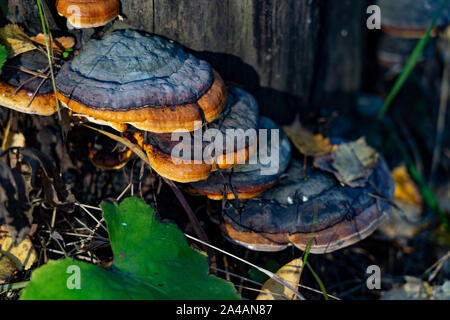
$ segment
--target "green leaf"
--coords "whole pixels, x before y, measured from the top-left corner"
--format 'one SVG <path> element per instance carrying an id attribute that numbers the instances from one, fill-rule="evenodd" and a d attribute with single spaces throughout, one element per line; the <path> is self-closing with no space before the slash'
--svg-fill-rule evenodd
<path id="1" fill-rule="evenodd" d="M 4 46 L 2 45 L 0 45 L 0 73 L 1 75 L 2 68 L 4 64 L 5 63 L 8 56 L 8 52 Z"/>
<path id="2" fill-rule="evenodd" d="M 23 293 L 20 299 L 193 299 L 240 299 L 231 283 L 212 275 L 208 274 L 208 265 L 205 256 L 189 247 L 181 231 L 172 223 L 162 223 L 156 220 L 153 209 L 140 199 L 132 197 L 124 200 L 121 205 L 102 202 L 101 206 L 108 229 L 111 245 L 114 255 L 114 260 L 112 266 L 106 269 L 87 263 L 70 259 L 51 261 L 46 265 L 35 270 L 30 283 Z M 77 267 L 79 267 L 79 283 L 75 279 Z M 74 288 L 70 284 L 80 284 L 80 289 Z"/>

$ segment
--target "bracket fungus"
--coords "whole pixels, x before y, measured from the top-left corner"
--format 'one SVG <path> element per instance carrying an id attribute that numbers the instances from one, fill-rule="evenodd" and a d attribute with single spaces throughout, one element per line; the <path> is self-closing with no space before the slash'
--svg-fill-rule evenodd
<path id="1" fill-rule="evenodd" d="M 75 28 L 88 28 L 99 27 L 105 25 L 116 18 L 119 13 L 120 4 L 119 0 L 56 0 L 56 7 L 59 15 L 66 17 L 69 24 Z"/>
<path id="2" fill-rule="evenodd" d="M 442 0 L 379 0 L 378 5 L 380 6 L 382 17 L 381 22 L 383 31 L 395 36 L 405 38 L 421 38 L 431 23 L 433 18 L 440 6 Z M 447 4 L 445 4 L 437 22 L 437 27 L 444 27 L 449 23 L 450 17 L 450 4 L 447 0 Z"/>
<path id="3" fill-rule="evenodd" d="M 249 199 L 259 195 L 276 184 L 276 183 L 288 167 L 291 157 L 291 146 L 289 140 L 275 123 L 271 120 L 265 117 L 261 117 L 259 123 L 259 129 L 267 129 L 267 140 L 263 144 L 260 139 L 258 151 L 259 157 L 254 159 L 254 163 L 242 164 L 230 169 L 212 173 L 208 179 L 201 181 L 192 183 L 186 188 L 190 193 L 206 195 L 210 199 L 214 200 L 231 199 L 235 199 L 237 194 L 238 199 Z M 273 137 L 275 140 L 272 148 L 272 130 L 278 130 L 279 138 Z"/>
<path id="4" fill-rule="evenodd" d="M 152 167 L 158 174 L 171 180 L 184 183 L 205 180 L 216 168 L 227 169 L 233 167 L 240 163 L 244 163 L 255 150 L 257 143 L 256 131 L 259 117 L 258 105 L 254 97 L 242 89 L 235 87 L 228 87 L 227 103 L 221 115 L 216 121 L 209 123 L 207 127 L 198 129 L 192 132 L 182 131 L 175 132 L 176 137 L 171 133 L 158 134 L 148 132 L 144 147 Z M 223 153 L 215 154 L 218 149 L 216 145 L 221 147 Z M 245 133 L 252 133 L 256 133 L 246 136 Z M 236 137 L 242 137 L 242 140 Z"/>
<path id="5" fill-rule="evenodd" d="M 383 222 L 390 217 L 392 208 L 390 203 L 394 192 L 394 182 L 385 161 L 380 156 L 366 184 L 361 187 L 355 187 L 343 186 L 334 176 L 315 168 L 308 164 L 306 168 L 307 179 L 302 179 L 303 165 L 295 160 L 286 174 L 287 178 L 255 199 L 244 200 L 238 208 L 232 201 L 227 203 L 223 215 L 221 227 L 224 234 L 229 240 L 253 250 L 264 251 L 279 251 L 293 244 L 304 251 L 312 237 L 311 252 L 319 254 L 331 252 L 353 244 L 367 237 Z"/>
<path id="6" fill-rule="evenodd" d="M 76 113 L 102 124 L 123 124 L 128 123 L 141 130 L 164 133 L 180 130 L 192 131 L 201 126 L 202 120 L 210 122 L 218 117 L 226 103 L 226 87 L 219 74 L 214 71 L 210 64 L 183 51 L 180 45 L 157 36 L 135 30 L 124 30 L 120 29 L 107 34 L 100 40 L 93 39 L 88 42 L 74 59 L 63 66 L 56 77 L 57 95 L 64 105 Z"/>
<path id="7" fill-rule="evenodd" d="M 0 105 L 24 113 L 50 116 L 55 113 L 57 109 L 56 102 L 52 87 L 51 80 L 42 73 L 48 66 L 48 61 L 46 56 L 40 51 L 35 50 L 23 53 L 11 59 L 6 62 L 0 75 Z"/>

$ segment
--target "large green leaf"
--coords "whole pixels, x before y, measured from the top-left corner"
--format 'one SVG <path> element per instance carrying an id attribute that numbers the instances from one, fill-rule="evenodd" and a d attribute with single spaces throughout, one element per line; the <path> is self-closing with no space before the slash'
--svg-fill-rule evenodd
<path id="1" fill-rule="evenodd" d="M 114 261 L 111 267 L 106 269 L 87 263 L 70 259 L 50 262 L 34 271 L 31 281 L 22 294 L 21 299 L 240 299 L 231 283 L 212 275 L 208 274 L 208 265 L 205 256 L 189 247 L 183 235 L 173 223 L 162 223 L 156 220 L 153 209 L 138 198 L 127 198 L 119 205 L 105 202 L 101 205 L 107 225 L 114 257 Z M 67 283 L 73 275 L 70 268 L 77 268 L 71 266 L 78 266 L 80 271 L 80 289 L 70 289 Z"/>
<path id="2" fill-rule="evenodd" d="M 8 52 L 4 46 L 0 45 L 0 73 L 1 75 L 2 68 L 4 64 L 5 63 L 8 56 Z"/>

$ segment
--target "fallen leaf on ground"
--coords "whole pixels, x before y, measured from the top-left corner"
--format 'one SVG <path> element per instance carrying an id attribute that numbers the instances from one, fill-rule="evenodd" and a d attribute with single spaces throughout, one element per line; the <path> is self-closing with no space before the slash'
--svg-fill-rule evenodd
<path id="1" fill-rule="evenodd" d="M 6 140 L 4 144 L 4 150 L 8 149 L 12 147 L 24 147 L 26 146 L 25 137 L 22 133 L 18 132 L 20 133 L 16 133 L 10 134 L 8 135 Z"/>
<path id="2" fill-rule="evenodd" d="M 73 48 L 75 44 L 75 41 L 73 37 L 59 37 L 53 39 L 53 47 L 54 49 L 62 52 L 66 49 Z M 44 34 L 41 33 L 33 37 L 30 37 L 31 40 L 35 42 L 45 46 L 46 45 L 45 38 Z"/>
<path id="3" fill-rule="evenodd" d="M 411 178 L 405 165 L 402 165 L 395 168 L 392 172 L 393 177 L 396 185 L 395 190 L 394 199 L 397 199 L 405 201 L 422 209 L 422 197 L 418 188 L 414 182 Z"/>
<path id="4" fill-rule="evenodd" d="M 18 245 L 14 246 L 12 238 L 6 226 L 2 225 L 0 228 L 0 284 L 6 282 L 16 270 L 29 270 L 37 259 L 37 254 L 28 236 L 22 241 Z"/>
<path id="5" fill-rule="evenodd" d="M 371 175 L 373 167 L 377 164 L 379 155 L 376 151 L 367 144 L 364 137 L 363 137 L 355 141 L 347 143 L 342 143 L 335 148 L 330 155 L 315 157 L 313 164 L 317 168 L 334 174 L 337 179 L 342 183 L 352 187 L 360 187 L 365 185 L 369 176 Z"/>
<path id="6" fill-rule="evenodd" d="M 261 290 L 263 291 L 258 296 L 256 300 L 295 300 L 297 296 L 287 287 L 281 284 L 273 279 L 268 279 L 264 284 Z M 297 258 L 287 264 L 278 270 L 276 274 L 291 285 L 292 287 L 296 288 L 299 282 L 303 263 L 301 258 Z"/>
<path id="7" fill-rule="evenodd" d="M 303 154 L 309 156 L 318 156 L 327 154 L 332 151 L 333 147 L 330 143 L 330 138 L 325 138 L 320 134 L 315 135 L 311 132 L 303 127 L 300 123 L 299 119 L 297 118 L 292 124 L 288 126 L 284 126 L 283 129 L 287 135 L 291 140 L 298 150 Z"/>
<path id="8" fill-rule="evenodd" d="M 396 287 L 384 293 L 380 300 L 450 300 L 450 282 L 446 281 L 442 286 L 431 286 L 428 282 L 423 281 L 419 278 L 409 276 L 405 276 L 406 283 L 402 285 Z"/>
<path id="9" fill-rule="evenodd" d="M 30 39 L 16 24 L 10 24 L 0 29 L 0 42 L 5 46 L 9 53 L 10 58 L 14 57 L 22 53 L 37 49 L 35 45 Z"/>
<path id="10" fill-rule="evenodd" d="M 342 144 L 335 150 L 331 153 L 332 162 L 332 166 L 339 172 L 343 179 L 343 183 L 347 183 L 362 178 L 367 178 L 370 176 L 371 170 L 376 164 L 378 160 L 378 155 L 374 149 L 367 145 L 365 138 L 361 138 L 356 141 Z"/>
<path id="11" fill-rule="evenodd" d="M 427 225 L 425 221 L 421 223 L 422 215 L 422 209 L 406 201 L 396 199 L 394 202 L 398 208 L 393 207 L 391 218 L 381 225 L 379 229 L 382 235 L 391 240 L 395 240 L 405 246 L 407 245 L 406 240 L 413 238 L 418 233 Z"/>
<path id="12" fill-rule="evenodd" d="M 391 172 L 395 181 L 395 187 L 394 202 L 397 207 L 393 207 L 392 217 L 390 219 L 380 226 L 381 233 L 390 240 L 395 240 L 405 246 L 407 245 L 406 241 L 414 236 L 424 228 L 428 224 L 424 221 L 421 222 L 422 216 L 422 197 L 417 187 L 411 178 L 405 166 L 401 164 Z"/>

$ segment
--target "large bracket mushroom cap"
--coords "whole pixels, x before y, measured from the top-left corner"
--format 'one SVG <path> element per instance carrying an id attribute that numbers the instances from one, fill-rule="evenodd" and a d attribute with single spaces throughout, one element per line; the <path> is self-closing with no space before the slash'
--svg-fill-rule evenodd
<path id="1" fill-rule="evenodd" d="M 31 74 L 18 69 L 23 68 L 35 73 L 38 73 L 48 67 L 48 59 L 41 51 L 33 50 L 19 55 L 7 61 L 3 67 L 0 77 L 0 105 L 24 113 L 42 115 L 46 116 L 53 115 L 57 109 L 55 97 L 50 78 L 41 83 L 44 79 L 40 77 L 35 77 Z M 37 89 L 39 89 L 36 94 L 29 106 L 30 101 Z M 22 85 L 21 89 L 16 92 L 16 90 Z"/>
<path id="2" fill-rule="evenodd" d="M 91 39 L 73 60 L 63 66 L 56 78 L 57 96 L 66 106 L 78 114 L 89 116 L 95 119 L 117 123 L 129 123 L 141 130 L 164 133 L 182 129 L 192 131 L 198 128 L 194 125 L 204 119 L 209 123 L 217 118 L 226 104 L 226 88 L 222 79 L 206 61 L 200 60 L 188 53 L 184 52 L 180 45 L 157 36 L 134 30 L 115 30 L 100 40 Z"/>
<path id="3" fill-rule="evenodd" d="M 241 199 L 249 199 L 257 196 L 273 186 L 288 167 L 291 157 L 291 146 L 288 138 L 278 126 L 271 120 L 265 117 L 261 117 L 259 123 L 259 129 L 267 129 L 267 142 L 262 144 L 259 140 L 260 146 L 255 154 L 256 163 L 241 164 L 233 168 L 212 173 L 208 179 L 190 184 L 187 190 L 194 194 L 202 194 L 213 200 L 221 200 L 225 197 L 227 199 L 235 199 L 236 195 Z M 272 149 L 272 130 L 278 130 L 279 138 L 273 142 L 277 143 L 273 146 L 274 155 L 270 154 Z M 274 164 L 270 162 L 272 156 L 274 156 L 277 165 L 271 168 Z"/>
<path id="4" fill-rule="evenodd" d="M 221 115 L 216 121 L 209 123 L 207 127 L 198 129 L 193 132 L 180 132 L 159 134 L 148 132 L 144 147 L 147 153 L 152 168 L 162 176 L 175 181 L 185 183 L 199 181 L 207 179 L 211 172 L 218 168 L 225 169 L 233 167 L 240 163 L 244 163 L 255 150 L 257 143 L 257 136 L 249 135 L 240 143 L 235 139 L 231 145 L 235 150 L 227 150 L 227 138 L 235 138 L 226 130 L 238 130 L 245 134 L 251 130 L 256 133 L 258 126 L 259 114 L 258 105 L 254 97 L 242 89 L 235 87 L 228 87 L 228 93 L 227 104 Z M 215 156 L 214 161 L 204 161 L 203 156 L 205 149 L 212 143 L 204 141 L 195 142 L 195 137 L 202 137 L 206 129 L 218 130 L 223 138 L 223 154 Z M 172 154 L 175 147 L 179 150 L 191 150 L 190 155 Z M 190 139 L 184 139 L 180 134 L 189 135 Z"/>
<path id="5" fill-rule="evenodd" d="M 398 37 L 407 38 L 418 38 L 422 37 L 427 29 L 430 25 L 436 12 L 440 5 L 441 0 L 378 0 L 378 5 L 380 6 L 382 19 L 381 20 L 383 30 L 388 33 Z M 450 2 L 444 5 L 442 13 L 437 21 L 437 27 L 444 27 L 449 24 L 450 16 Z"/>
<path id="6" fill-rule="evenodd" d="M 116 18 L 119 13 L 120 4 L 119 0 L 56 0 L 56 7 L 59 14 L 67 18 L 69 23 L 75 28 L 88 28 L 99 27 L 105 25 Z"/>
<path id="7" fill-rule="evenodd" d="M 367 184 L 363 187 L 354 188 L 341 185 L 332 175 L 307 165 L 306 172 L 308 179 L 302 179 L 303 173 L 303 165 L 295 160 L 286 174 L 288 178 L 264 193 L 259 198 L 245 201 L 240 208 L 235 208 L 232 201 L 228 203 L 223 214 L 222 230 L 227 238 L 232 241 L 253 250 L 264 251 L 280 251 L 292 244 L 304 251 L 312 236 L 313 224 L 315 229 L 310 253 L 328 253 L 353 244 L 367 237 L 383 222 L 390 217 L 391 209 L 390 201 L 393 196 L 395 185 L 385 162 L 380 156 Z M 316 213 L 316 220 L 314 225 L 314 218 Z"/>

